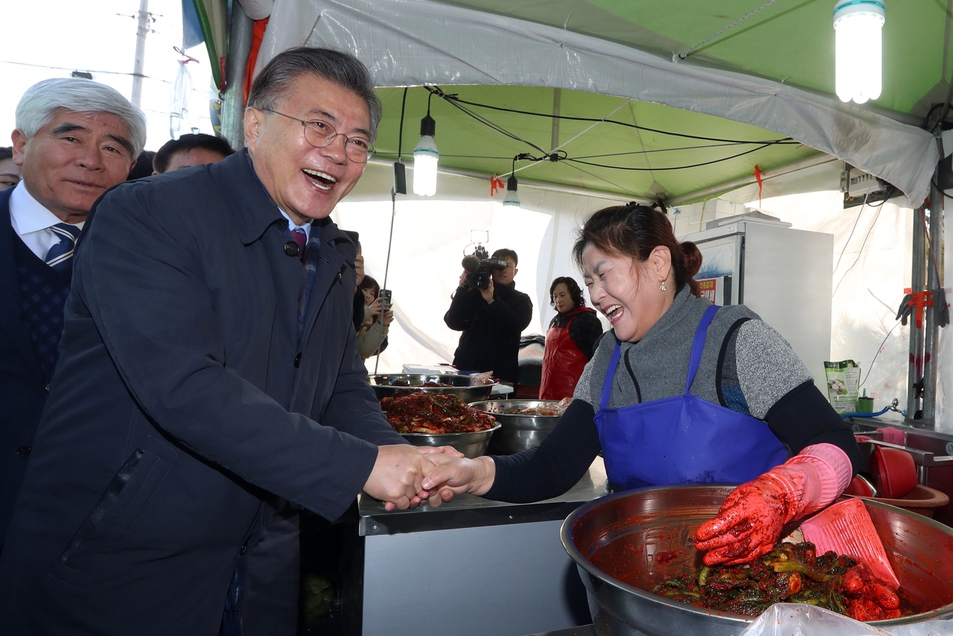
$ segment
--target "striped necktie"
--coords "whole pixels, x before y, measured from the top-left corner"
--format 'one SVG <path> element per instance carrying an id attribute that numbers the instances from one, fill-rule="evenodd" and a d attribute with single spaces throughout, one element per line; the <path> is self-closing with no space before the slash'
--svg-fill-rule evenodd
<path id="1" fill-rule="evenodd" d="M 47 253 L 45 259 L 46 264 L 58 272 L 67 272 L 71 267 L 72 263 L 71 261 L 75 246 L 75 243 L 80 233 L 80 229 L 73 225 L 63 223 L 59 223 L 48 228 L 60 239 L 58 243 L 52 246 Z"/>

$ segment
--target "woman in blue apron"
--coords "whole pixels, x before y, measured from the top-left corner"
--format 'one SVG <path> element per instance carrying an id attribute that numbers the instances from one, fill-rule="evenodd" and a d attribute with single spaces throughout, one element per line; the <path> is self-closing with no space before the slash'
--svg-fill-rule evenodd
<path id="1" fill-rule="evenodd" d="M 832 503 L 845 490 L 861 457 L 852 433 L 815 385 L 804 364 L 778 333 L 745 306 L 717 307 L 701 296 L 694 278 L 702 259 L 694 243 L 679 243 L 665 214 L 653 208 L 631 204 L 602 209 L 587 220 L 574 247 L 574 258 L 582 270 L 593 306 L 609 320 L 613 332 L 603 338 L 576 386 L 573 401 L 553 431 L 538 447 L 513 456 L 434 460 L 442 464 L 423 485 L 445 481 L 451 490 L 512 502 L 534 501 L 559 495 L 575 485 L 601 450 L 611 488 L 616 491 L 649 486 L 697 483 L 741 483 L 729 496 L 716 517 L 699 528 L 695 545 L 706 553 L 707 564 L 746 562 L 771 550 L 784 524 Z"/>

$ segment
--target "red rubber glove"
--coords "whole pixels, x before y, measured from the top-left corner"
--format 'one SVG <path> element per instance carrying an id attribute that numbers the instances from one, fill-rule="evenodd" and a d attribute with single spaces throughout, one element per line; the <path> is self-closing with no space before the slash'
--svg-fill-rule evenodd
<path id="1" fill-rule="evenodd" d="M 705 523 L 695 532 L 695 549 L 708 552 L 704 557 L 705 564 L 710 566 L 719 564 L 732 565 L 751 561 L 771 551 L 777 543 L 784 525 L 831 503 L 843 492 L 852 476 L 851 462 L 842 449 L 830 444 L 819 444 L 805 448 L 800 454 L 751 481 L 739 486 L 728 495 L 715 518 Z"/>

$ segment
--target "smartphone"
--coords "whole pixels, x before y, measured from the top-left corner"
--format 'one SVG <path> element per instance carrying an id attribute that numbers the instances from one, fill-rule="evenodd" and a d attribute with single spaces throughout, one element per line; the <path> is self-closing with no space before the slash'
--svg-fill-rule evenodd
<path id="1" fill-rule="evenodd" d="M 380 297 L 385 310 L 390 308 L 392 300 L 392 294 L 391 290 L 385 289 L 380 289 Z"/>

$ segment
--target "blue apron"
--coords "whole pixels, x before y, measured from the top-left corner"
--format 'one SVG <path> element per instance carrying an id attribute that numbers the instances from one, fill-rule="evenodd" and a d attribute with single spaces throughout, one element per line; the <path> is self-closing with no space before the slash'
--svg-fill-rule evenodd
<path id="1" fill-rule="evenodd" d="M 608 408 L 612 383 L 620 357 L 621 348 L 617 343 L 607 370 L 600 399 L 600 407 L 595 417 L 610 487 L 615 491 L 658 485 L 671 485 L 691 483 L 745 483 L 785 461 L 790 457 L 789 452 L 763 421 L 693 396 L 689 391 L 700 365 L 708 327 L 719 307 L 712 305 L 705 313 L 695 333 L 684 394 L 619 408 Z"/>

